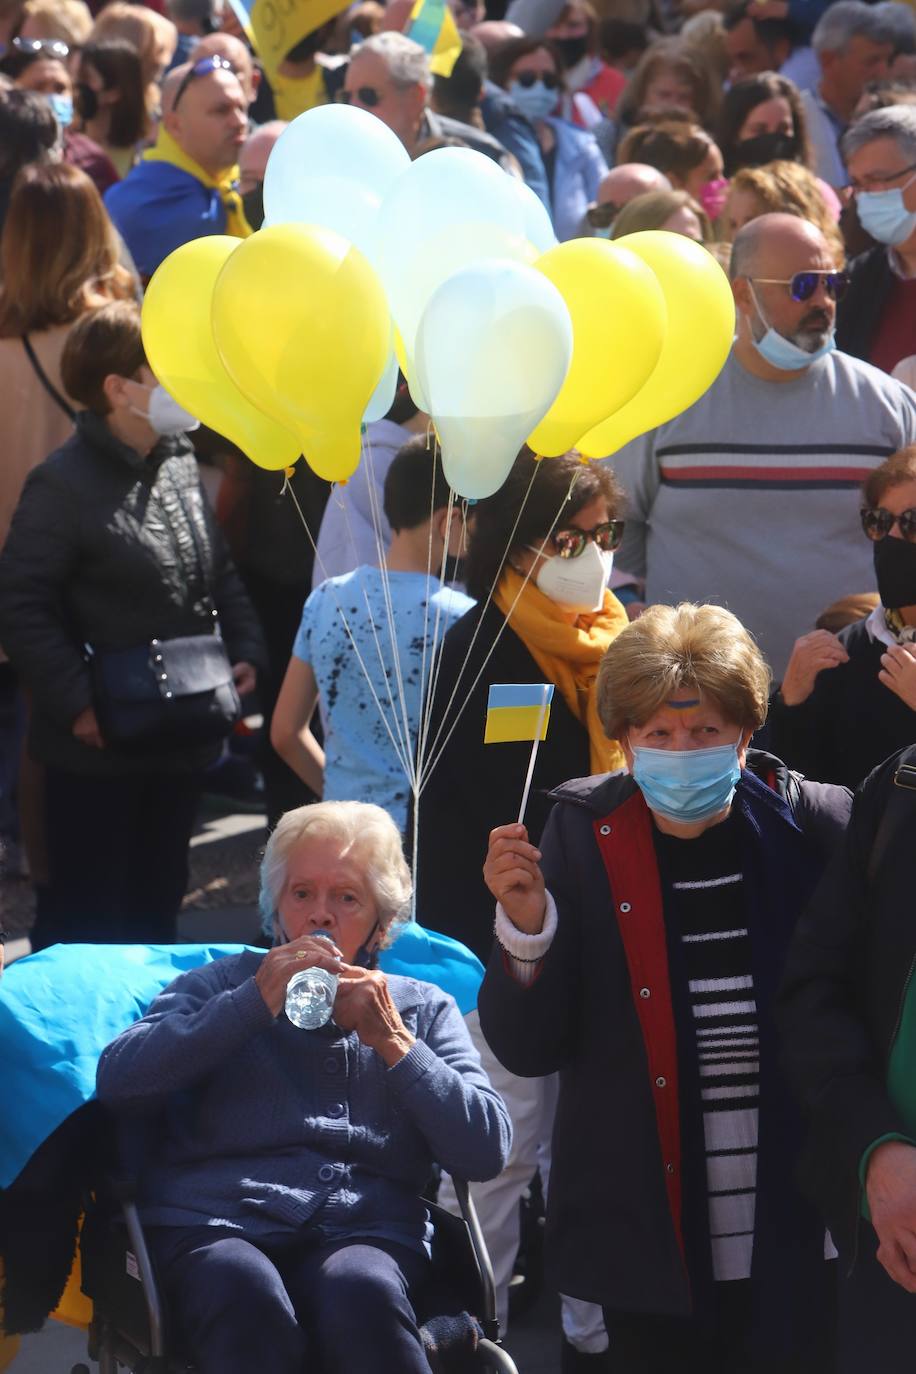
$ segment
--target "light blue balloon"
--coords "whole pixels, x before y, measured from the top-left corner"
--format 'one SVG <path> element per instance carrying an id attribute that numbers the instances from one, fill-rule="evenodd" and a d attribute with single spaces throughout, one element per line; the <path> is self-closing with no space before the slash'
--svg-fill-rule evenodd
<path id="1" fill-rule="evenodd" d="M 572 358 L 573 332 L 569 310 L 559 291 L 541 272 L 516 262 L 492 260 L 478 262 L 455 273 L 435 291 L 425 308 L 417 334 L 416 368 L 441 444 L 444 475 L 457 494 L 468 499 L 484 499 L 502 486 L 521 446 L 547 413 L 563 385 Z"/>
<path id="2" fill-rule="evenodd" d="M 543 203 L 527 184 L 516 178 L 515 183 L 516 193 L 522 202 L 524 209 L 525 237 L 542 254 L 557 246 L 558 240 L 554 232 L 550 217 Z"/>
<path id="3" fill-rule="evenodd" d="M 296 118 L 283 133 L 269 156 L 264 183 L 265 227 L 288 222 L 316 224 L 332 228 L 368 254 L 375 242 L 375 223 L 383 200 L 411 164 L 406 149 L 394 133 L 374 115 L 356 107 L 333 104 L 310 109 Z"/>
<path id="4" fill-rule="evenodd" d="M 367 406 L 362 419 L 362 423 L 368 424 L 381 419 L 388 413 L 394 401 L 397 390 L 399 371 L 398 360 L 393 348 L 386 368 Z"/>

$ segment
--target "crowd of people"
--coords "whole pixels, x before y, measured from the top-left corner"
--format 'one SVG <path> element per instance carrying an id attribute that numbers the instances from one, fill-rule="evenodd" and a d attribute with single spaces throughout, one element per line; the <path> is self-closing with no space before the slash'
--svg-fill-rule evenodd
<path id="1" fill-rule="evenodd" d="M 5 876 L 34 888 L 33 951 L 68 942 L 174 943 L 201 793 L 217 786 L 244 720 L 260 717 L 256 769 L 270 834 L 261 878 L 267 955 L 248 953 L 185 975 L 102 1055 L 98 1096 L 117 1111 L 175 1104 L 144 1206 L 160 1268 L 197 1368 L 248 1374 L 268 1341 L 276 1370 L 323 1369 L 424 1369 L 415 1308 L 428 1240 L 419 1194 L 432 1163 L 470 1178 L 493 1262 L 502 1324 L 520 1244 L 520 1200 L 540 1173 L 551 1277 L 562 1296 L 561 1369 L 630 1374 L 881 1374 L 906 1367 L 916 1327 L 916 1105 L 912 1085 L 915 940 L 908 921 L 904 857 L 916 810 L 916 436 L 916 9 L 886 0 L 449 0 L 461 47 L 448 76 L 408 34 L 411 5 L 357 0 L 267 65 L 235 5 L 217 0 L 0 0 L 0 836 Z M 706 393 L 681 414 L 595 462 L 521 452 L 499 492 L 469 504 L 449 490 L 430 423 L 401 376 L 389 413 L 363 426 L 362 461 L 351 482 L 330 488 L 301 461 L 287 475 L 262 469 L 175 402 L 149 368 L 140 322 L 145 286 L 172 250 L 206 234 L 246 238 L 262 226 L 265 165 L 291 119 L 334 100 L 382 119 L 413 159 L 440 147 L 468 147 L 528 184 L 562 241 L 663 229 L 701 243 L 729 275 L 737 317 L 730 357 Z M 464 1017 L 431 985 L 376 971 L 377 954 L 410 916 L 461 943 L 486 968 L 477 1008 Z M 489 688 L 501 683 L 555 688 L 544 742 L 483 743 Z M 288 979 L 312 965 L 339 975 L 335 1040 L 303 1037 L 282 1016 Z"/>

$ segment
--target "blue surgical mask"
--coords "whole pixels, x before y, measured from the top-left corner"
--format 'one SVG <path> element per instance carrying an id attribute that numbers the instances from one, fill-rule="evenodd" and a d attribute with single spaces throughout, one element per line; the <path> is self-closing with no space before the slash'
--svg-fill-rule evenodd
<path id="1" fill-rule="evenodd" d="M 633 746 L 634 761 L 631 773 L 651 810 L 674 822 L 693 823 L 711 819 L 730 805 L 741 773 L 737 750 L 738 743 L 693 750 L 668 750 Z"/>
<path id="2" fill-rule="evenodd" d="M 511 98 L 523 115 L 532 121 L 542 120 L 551 114 L 557 106 L 558 98 L 558 91 L 548 89 L 540 79 L 529 87 L 524 87 L 517 81 L 511 83 L 508 89 Z"/>
<path id="3" fill-rule="evenodd" d="M 72 121 L 74 110 L 72 96 L 60 94 L 48 94 L 46 98 L 59 124 L 63 128 L 68 127 Z"/>
<path id="4" fill-rule="evenodd" d="M 594 228 L 593 233 L 593 237 L 610 240 L 613 232 L 613 225 L 608 225 Z"/>
<path id="5" fill-rule="evenodd" d="M 877 192 L 859 192 L 856 198 L 859 223 L 878 242 L 892 246 L 901 244 L 911 236 L 916 228 L 916 213 L 908 210 L 904 202 L 904 192 L 916 178 L 912 176 L 904 187 Z"/>
<path id="6" fill-rule="evenodd" d="M 762 323 L 767 326 L 766 332 L 761 339 L 751 339 L 758 352 L 769 364 L 778 369 L 788 371 L 803 370 L 832 352 L 835 347 L 835 331 L 831 331 L 824 343 L 816 351 L 808 352 L 770 326 L 763 313 L 752 287 L 751 292 L 758 315 Z"/>

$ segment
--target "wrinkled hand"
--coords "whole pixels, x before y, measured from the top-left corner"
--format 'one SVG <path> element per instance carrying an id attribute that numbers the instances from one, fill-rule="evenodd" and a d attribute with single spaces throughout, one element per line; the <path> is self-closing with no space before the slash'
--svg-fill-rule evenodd
<path id="1" fill-rule="evenodd" d="M 240 697 L 244 697 L 255 691 L 257 676 L 256 670 L 253 665 L 245 661 L 240 661 L 232 666 L 232 677 Z"/>
<path id="2" fill-rule="evenodd" d="M 521 931 L 528 934 L 538 934 L 542 930 L 546 911 L 546 893 L 543 875 L 539 866 L 541 852 L 528 842 L 528 832 L 524 825 L 514 824 L 495 828 L 490 834 L 488 853 L 483 869 L 483 874 L 487 887 L 502 907 L 510 921 Z"/>
<path id="3" fill-rule="evenodd" d="M 268 1008 L 274 1016 L 278 1016 L 285 1004 L 287 985 L 294 975 L 310 967 L 319 966 L 339 976 L 342 966 L 342 955 L 334 942 L 326 938 L 307 935 L 270 950 L 265 956 L 255 976 L 255 982 Z"/>
<path id="4" fill-rule="evenodd" d="M 816 630 L 796 640 L 780 690 L 781 698 L 787 706 L 797 706 L 807 700 L 814 688 L 816 677 L 820 671 L 833 668 L 848 661 L 848 653 L 836 635 L 824 630 Z"/>
<path id="5" fill-rule="evenodd" d="M 890 1141 L 878 1147 L 870 1157 L 866 1179 L 866 1189 L 873 1226 L 879 1240 L 877 1258 L 893 1281 L 910 1293 L 916 1293 L 916 1149 L 904 1142 Z"/>
<path id="6" fill-rule="evenodd" d="M 916 646 L 910 644 L 890 646 L 881 658 L 881 669 L 878 675 L 880 681 L 900 698 L 911 709 L 916 710 Z"/>
<path id="7" fill-rule="evenodd" d="M 335 1023 L 344 1031 L 355 1031 L 362 1043 L 377 1053 L 390 1068 L 401 1059 L 415 1042 L 414 1038 L 406 1028 L 391 997 L 385 975 L 380 972 L 343 964 L 332 1015 Z"/>
<path id="8" fill-rule="evenodd" d="M 81 742 L 93 748 L 103 749 L 105 745 L 95 711 L 92 707 L 86 707 L 74 720 L 71 728 L 74 736 Z"/>

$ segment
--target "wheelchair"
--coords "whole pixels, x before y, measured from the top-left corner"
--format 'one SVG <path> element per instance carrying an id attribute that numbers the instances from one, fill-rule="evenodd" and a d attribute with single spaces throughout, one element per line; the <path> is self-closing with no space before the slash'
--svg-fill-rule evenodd
<path id="1" fill-rule="evenodd" d="M 83 1290 L 94 1306 L 88 1341 L 89 1358 L 98 1362 L 100 1374 L 116 1374 L 123 1368 L 135 1374 L 194 1374 L 194 1368 L 174 1346 L 168 1319 L 135 1201 L 135 1182 L 111 1179 L 98 1189 L 86 1215 L 80 1239 Z M 456 1216 L 427 1201 L 433 1227 L 432 1260 L 427 1300 L 418 1315 L 425 1348 L 436 1347 L 429 1366 L 439 1374 L 456 1374 L 469 1368 L 501 1374 L 518 1374 L 517 1366 L 500 1342 L 494 1279 L 487 1249 L 467 1183 L 455 1177 L 453 1181 L 462 1216 Z M 470 1312 L 482 1332 L 472 1349 L 467 1338 L 459 1344 L 441 1341 L 442 1332 L 455 1334 L 448 1320 Z M 85 1363 L 73 1367 L 70 1374 L 91 1374 Z"/>

